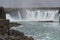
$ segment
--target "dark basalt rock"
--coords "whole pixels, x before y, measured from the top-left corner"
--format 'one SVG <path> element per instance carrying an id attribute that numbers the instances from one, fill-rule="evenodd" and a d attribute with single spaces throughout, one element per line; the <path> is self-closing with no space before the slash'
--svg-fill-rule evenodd
<path id="1" fill-rule="evenodd" d="M 25 36 L 24 33 L 18 31 L 12 30 L 8 31 L 12 34 L 7 35 L 9 34 L 7 33 L 3 34 L 5 35 L 0 35 L 0 39 L 3 40 L 35 40 L 31 37 Z"/>
<path id="2" fill-rule="evenodd" d="M 37 21 L 40 22 L 55 22 L 53 21 Z"/>
<path id="3" fill-rule="evenodd" d="M 2 7 L 0 7 L 0 19 L 6 19 L 6 13 L 4 12 L 4 8 Z"/>
<path id="4" fill-rule="evenodd" d="M 28 37 L 28 40 L 35 40 L 31 37 Z"/>
<path id="5" fill-rule="evenodd" d="M 9 30 L 9 35 L 13 35 L 20 36 L 24 36 L 24 33 L 14 30 Z"/>
<path id="6" fill-rule="evenodd" d="M 10 22 L 9 26 L 10 24 L 10 27 L 16 27 L 20 25 L 22 25 L 22 24 Z"/>

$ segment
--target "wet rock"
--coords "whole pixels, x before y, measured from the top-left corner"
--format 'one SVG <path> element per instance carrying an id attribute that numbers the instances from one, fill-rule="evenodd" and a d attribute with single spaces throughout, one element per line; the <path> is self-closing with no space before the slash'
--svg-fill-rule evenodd
<path id="1" fill-rule="evenodd" d="M 23 32 L 21 32 L 14 30 L 9 30 L 9 38 L 13 40 L 35 40 L 31 37 L 25 36 Z"/>
<path id="2" fill-rule="evenodd" d="M 1 37 L 0 40 L 3 40 Z"/>
<path id="3" fill-rule="evenodd" d="M 35 40 L 31 37 L 28 37 L 28 40 Z"/>
<path id="4" fill-rule="evenodd" d="M 0 7 L 0 19 L 6 19 L 6 14 L 3 7 Z"/>
<path id="5" fill-rule="evenodd" d="M 22 24 L 11 22 L 10 21 L 10 25 L 9 23 L 10 27 L 16 27 L 20 25 L 22 25 Z"/>

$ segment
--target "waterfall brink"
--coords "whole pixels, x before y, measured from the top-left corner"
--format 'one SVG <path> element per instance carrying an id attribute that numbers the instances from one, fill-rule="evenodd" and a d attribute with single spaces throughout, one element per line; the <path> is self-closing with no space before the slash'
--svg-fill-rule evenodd
<path id="1" fill-rule="evenodd" d="M 9 14 L 10 17 L 9 18 L 10 20 L 13 20 L 13 21 L 59 21 L 59 19 L 58 19 L 58 12 L 59 12 L 59 10 L 29 10 L 30 9 L 22 10 L 22 11 L 15 11 L 15 12 L 12 12 Z M 8 18 L 7 16 L 6 18 Z M 7 15 L 8 16 L 8 15 Z"/>

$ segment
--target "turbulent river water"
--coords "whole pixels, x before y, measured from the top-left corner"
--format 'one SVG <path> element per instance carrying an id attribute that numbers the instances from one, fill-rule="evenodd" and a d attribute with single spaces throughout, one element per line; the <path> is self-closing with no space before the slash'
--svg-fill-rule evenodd
<path id="1" fill-rule="evenodd" d="M 25 21 L 27 22 L 20 22 L 18 23 L 23 24 L 15 28 L 14 27 L 11 29 L 17 30 L 23 32 L 24 32 L 24 34 L 28 36 L 32 36 L 35 40 L 60 40 L 60 23 L 58 22 L 35 22 L 31 21 L 29 22 Z"/>

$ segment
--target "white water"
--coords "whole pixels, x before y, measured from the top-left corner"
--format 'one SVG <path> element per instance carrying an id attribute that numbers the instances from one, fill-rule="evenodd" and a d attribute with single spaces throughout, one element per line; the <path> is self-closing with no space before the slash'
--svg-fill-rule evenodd
<path id="1" fill-rule="evenodd" d="M 59 10 L 33 10 L 35 11 L 27 9 L 23 11 L 22 9 L 22 12 L 18 11 L 12 12 L 14 14 L 8 14 L 7 13 L 6 18 L 11 20 L 12 21 L 58 21 L 58 16 L 59 18 L 58 14 Z"/>
<path id="2" fill-rule="evenodd" d="M 20 12 L 18 10 L 18 14 L 20 21 L 22 18 Z"/>

